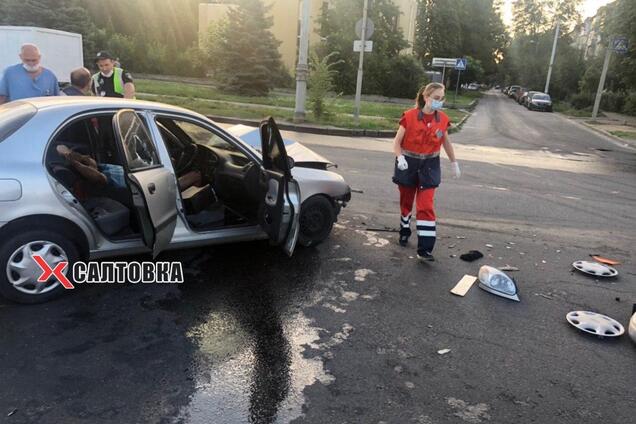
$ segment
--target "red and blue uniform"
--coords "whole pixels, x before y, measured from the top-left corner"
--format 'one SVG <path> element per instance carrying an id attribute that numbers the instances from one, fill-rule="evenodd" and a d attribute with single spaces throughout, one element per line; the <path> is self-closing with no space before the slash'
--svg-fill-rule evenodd
<path id="1" fill-rule="evenodd" d="M 436 111 L 431 114 L 425 114 L 421 109 L 415 108 L 404 112 L 399 124 L 406 129 L 401 145 L 402 152 L 408 164 L 408 168 L 404 170 L 399 170 L 396 163 L 393 180 L 398 186 L 400 194 L 401 223 L 400 228 L 400 238 L 411 236 L 410 221 L 414 200 L 416 204 L 416 218 L 418 237 L 418 254 L 431 253 L 434 247 L 436 238 L 436 218 L 434 208 L 434 194 L 441 181 L 440 152 L 447 131 L 450 125 L 450 120 L 444 112 Z"/>

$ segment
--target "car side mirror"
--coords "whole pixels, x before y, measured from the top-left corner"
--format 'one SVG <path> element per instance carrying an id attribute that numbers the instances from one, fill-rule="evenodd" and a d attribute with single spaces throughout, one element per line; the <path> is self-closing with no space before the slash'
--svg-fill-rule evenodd
<path id="1" fill-rule="evenodd" d="M 289 169 L 290 169 L 294 168 L 295 164 L 295 160 L 291 157 L 286 158 L 288 159 L 288 165 Z"/>

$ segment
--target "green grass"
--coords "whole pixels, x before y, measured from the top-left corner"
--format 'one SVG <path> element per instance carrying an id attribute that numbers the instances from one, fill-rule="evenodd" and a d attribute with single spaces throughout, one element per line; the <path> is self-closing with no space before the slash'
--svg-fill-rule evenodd
<path id="1" fill-rule="evenodd" d="M 627 139 L 636 140 L 636 131 L 610 131 L 610 133 L 618 137 Z"/>
<path id="2" fill-rule="evenodd" d="M 592 108 L 590 107 L 583 109 L 577 109 L 573 107 L 569 103 L 565 102 L 553 102 L 553 110 L 568 116 L 577 117 L 592 117 Z"/>
<path id="3" fill-rule="evenodd" d="M 290 122 L 293 120 L 293 110 L 295 99 L 294 94 L 272 94 L 268 96 L 243 96 L 224 93 L 212 86 L 186 83 L 139 79 L 135 81 L 139 99 L 162 102 L 187 108 L 206 115 L 214 115 L 247 119 L 260 119 L 266 116 L 272 116 L 278 120 Z M 396 130 L 401 113 L 413 106 L 405 104 L 365 101 L 361 102 L 361 112 L 360 125 L 356 126 L 353 121 L 354 101 L 350 99 L 339 97 L 326 98 L 326 114 L 318 120 L 309 110 L 305 122 L 344 128 L 354 128 L 378 130 Z M 469 92 L 458 97 L 457 102 L 460 107 L 465 107 L 482 93 Z M 456 125 L 466 114 L 456 109 L 445 109 L 451 120 Z M 249 108 L 232 103 L 250 104 Z M 447 103 L 453 102 L 451 96 Z"/>

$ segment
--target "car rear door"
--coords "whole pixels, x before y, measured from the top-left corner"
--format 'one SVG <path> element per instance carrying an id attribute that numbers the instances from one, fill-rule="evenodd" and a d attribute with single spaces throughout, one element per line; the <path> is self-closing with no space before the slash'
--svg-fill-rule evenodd
<path id="1" fill-rule="evenodd" d="M 177 214 L 176 205 L 176 181 L 172 172 L 162 165 L 149 132 L 141 118 L 132 109 L 125 109 L 118 112 L 113 119 L 114 132 L 124 163 L 125 172 L 133 197 L 133 201 L 139 220 L 144 241 L 155 257 L 168 246 L 172 238 L 176 225 Z"/>
<path id="2" fill-rule="evenodd" d="M 274 120 L 270 117 L 260 123 L 261 149 L 263 161 L 263 172 L 261 182 L 263 190 L 261 203 L 260 224 L 274 244 L 281 245 L 286 253 L 291 257 L 295 247 L 299 231 L 300 205 L 300 189 L 298 184 L 291 175 L 292 162 L 287 155 L 282 137 Z"/>

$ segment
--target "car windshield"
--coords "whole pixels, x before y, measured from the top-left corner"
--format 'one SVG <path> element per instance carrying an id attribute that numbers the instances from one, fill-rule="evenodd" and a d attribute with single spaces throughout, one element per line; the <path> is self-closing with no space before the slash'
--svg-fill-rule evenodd
<path id="1" fill-rule="evenodd" d="M 550 100 L 550 96 L 545 94 L 536 94 L 531 98 L 534 100 Z"/>
<path id="2" fill-rule="evenodd" d="M 0 144 L 19 129 L 37 113 L 37 109 L 29 103 L 23 102 L 10 102 L 1 106 L 0 107 Z"/>

